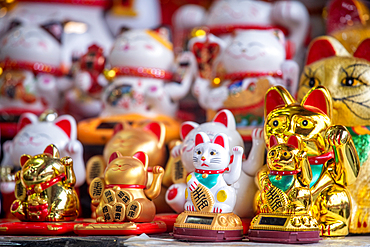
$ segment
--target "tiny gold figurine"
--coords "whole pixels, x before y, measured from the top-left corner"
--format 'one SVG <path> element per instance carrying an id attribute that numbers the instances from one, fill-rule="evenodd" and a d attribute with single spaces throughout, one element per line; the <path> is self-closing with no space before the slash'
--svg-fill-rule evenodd
<path id="1" fill-rule="evenodd" d="M 156 208 L 152 200 L 156 198 L 160 193 L 162 180 L 164 172 L 163 168 L 159 166 L 153 166 L 153 181 L 148 189 L 146 187 L 148 176 L 148 167 L 149 161 L 146 153 L 140 151 L 131 156 L 124 156 L 119 152 L 112 153 L 109 159 L 109 163 L 104 173 L 104 177 L 99 177 L 92 180 L 89 190 L 93 205 L 97 206 L 96 212 L 97 218 L 97 222 L 120 222 L 124 221 L 141 222 L 149 222 L 153 220 L 156 212 Z"/>
<path id="2" fill-rule="evenodd" d="M 13 203 L 11 207 L 11 212 L 19 219 L 23 221 L 72 221 L 78 216 L 79 210 L 79 202 L 78 197 L 73 187 L 76 181 L 73 169 L 73 160 L 69 157 L 59 158 L 59 152 L 54 144 L 47 146 L 43 153 L 35 156 L 26 155 L 22 155 L 20 159 L 21 170 L 16 173 L 16 179 L 15 195 L 17 199 Z"/>
<path id="3" fill-rule="evenodd" d="M 324 236 L 343 236 L 348 234 L 349 222 L 351 211 L 351 200 L 350 193 L 347 187 L 353 183 L 358 175 L 360 166 L 359 158 L 349 131 L 344 126 L 338 125 L 332 125 L 332 113 L 333 109 L 331 96 L 325 87 L 319 86 L 311 89 L 303 98 L 301 104 L 298 104 L 288 92 L 282 87 L 278 86 L 270 89 L 267 93 L 265 99 L 265 122 L 264 133 L 266 142 L 269 149 L 271 148 L 270 137 L 276 139 L 277 144 L 286 144 L 291 136 L 295 136 L 298 140 L 301 147 L 307 154 L 312 173 L 312 179 L 309 185 L 312 196 L 312 206 L 309 213 L 317 220 L 321 234 Z M 257 210 L 261 211 L 260 206 L 257 202 Z M 257 183 L 262 184 L 262 180 Z"/>

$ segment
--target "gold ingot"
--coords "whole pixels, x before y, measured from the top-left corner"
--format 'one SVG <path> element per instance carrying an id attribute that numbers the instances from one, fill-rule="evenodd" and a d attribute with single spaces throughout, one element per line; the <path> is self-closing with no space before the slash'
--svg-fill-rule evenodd
<path id="1" fill-rule="evenodd" d="M 135 220 L 141 213 L 142 209 L 142 205 L 137 201 L 132 201 L 127 207 L 126 212 L 126 216 L 128 220 Z"/>
<path id="2" fill-rule="evenodd" d="M 103 195 L 103 191 L 105 186 L 104 179 L 98 177 L 94 179 L 93 179 L 89 187 L 89 193 L 91 198 L 94 199 L 98 199 Z"/>
<path id="3" fill-rule="evenodd" d="M 104 203 L 108 204 L 113 206 L 116 202 L 116 198 L 115 191 L 111 189 L 105 189 L 103 193 L 103 199 Z"/>
<path id="4" fill-rule="evenodd" d="M 102 209 L 103 217 L 105 222 L 112 222 L 114 221 L 113 208 L 111 205 L 107 204 L 103 205 Z"/>
<path id="5" fill-rule="evenodd" d="M 127 191 L 123 190 L 117 190 L 116 193 L 116 197 L 117 201 L 122 203 L 127 206 L 133 199 L 133 195 Z"/>
<path id="6" fill-rule="evenodd" d="M 117 202 L 113 207 L 114 221 L 121 222 L 125 219 L 125 213 L 126 207 L 123 203 L 119 202 Z"/>

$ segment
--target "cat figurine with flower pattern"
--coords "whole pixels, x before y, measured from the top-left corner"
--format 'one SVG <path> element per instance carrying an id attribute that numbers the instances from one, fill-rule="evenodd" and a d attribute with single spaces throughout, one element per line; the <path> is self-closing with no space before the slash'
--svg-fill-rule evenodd
<path id="1" fill-rule="evenodd" d="M 233 160 L 231 164 L 230 163 L 229 144 L 228 137 L 222 133 L 216 135 L 211 142 L 207 134 L 203 132 L 198 132 L 195 138 L 195 148 L 193 152 L 193 164 L 196 171 L 187 176 L 187 188 L 185 194 L 186 199 L 185 210 L 190 211 L 201 211 L 217 213 L 228 213 L 232 212 L 236 202 L 236 193 L 234 187 L 228 186 L 234 183 L 240 178 L 243 152 L 243 148 L 239 146 L 233 147 Z M 195 195 L 196 191 L 204 191 L 207 196 L 208 202 L 206 206 L 204 203 L 196 203 Z"/>

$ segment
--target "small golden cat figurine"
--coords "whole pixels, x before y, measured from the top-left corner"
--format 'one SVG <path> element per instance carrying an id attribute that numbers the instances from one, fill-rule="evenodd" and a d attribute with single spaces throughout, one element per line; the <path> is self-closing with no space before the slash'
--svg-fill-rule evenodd
<path id="1" fill-rule="evenodd" d="M 257 178 L 260 193 L 257 197 L 257 205 L 260 212 L 265 213 L 303 214 L 307 214 L 311 208 L 312 202 L 311 192 L 308 188 L 312 178 L 312 172 L 308 161 L 306 152 L 302 151 L 298 148 L 299 142 L 296 136 L 290 136 L 288 140 L 287 144 L 278 144 L 275 135 L 270 135 L 270 149 L 267 155 L 267 165 L 258 173 Z"/>
<path id="2" fill-rule="evenodd" d="M 273 134 L 280 145 L 288 142 L 290 136 L 296 136 L 303 148 L 307 154 L 313 175 L 310 184 L 310 188 L 313 199 L 313 205 L 311 208 L 311 215 L 316 218 L 321 229 L 321 235 L 328 236 L 340 236 L 347 235 L 351 210 L 351 198 L 347 186 L 351 185 L 356 179 L 358 175 L 360 166 L 359 159 L 353 142 L 350 134 L 344 126 L 338 125 L 332 125 L 331 119 L 333 109 L 331 96 L 325 87 L 319 86 L 310 90 L 304 97 L 300 105 L 297 103 L 287 90 L 280 86 L 269 88 L 265 98 L 265 122 L 264 133 L 267 144 Z"/>
<path id="3" fill-rule="evenodd" d="M 90 185 L 89 192 L 92 199 L 92 204 L 97 206 L 96 212 L 97 218 L 97 222 L 120 222 L 125 220 L 135 222 L 148 222 L 152 221 L 156 212 L 155 204 L 151 201 L 159 195 L 161 188 L 161 184 L 164 172 L 163 168 L 159 166 L 153 166 L 153 181 L 149 188 L 146 187 L 148 176 L 147 172 L 149 161 L 146 153 L 139 151 L 131 157 L 127 156 L 122 156 L 121 152 L 115 152 L 110 156 L 108 165 L 102 178 L 95 178 Z"/>
<path id="4" fill-rule="evenodd" d="M 361 168 L 358 176 L 356 182 L 348 187 L 352 198 L 351 205 L 350 233 L 370 233 L 370 140 L 370 107 L 369 103 L 370 93 L 370 39 L 366 39 L 359 44 L 352 55 L 334 38 L 326 36 L 322 36 L 312 41 L 310 45 L 306 64 L 300 82 L 298 94 L 298 100 L 303 99 L 304 95 L 315 86 L 322 85 L 328 89 L 333 99 L 333 114 L 332 123 L 345 125 L 351 135 L 360 159 Z"/>
<path id="5" fill-rule="evenodd" d="M 59 150 L 52 144 L 47 146 L 43 153 L 32 157 L 26 154 L 21 156 L 20 161 L 22 168 L 16 175 L 16 182 L 15 195 L 17 199 L 13 203 L 11 207 L 11 212 L 19 219 L 25 221 L 72 221 L 78 216 L 79 210 L 79 202 L 78 197 L 73 187 L 76 181 L 73 169 L 73 160 L 69 157 L 59 158 Z"/>

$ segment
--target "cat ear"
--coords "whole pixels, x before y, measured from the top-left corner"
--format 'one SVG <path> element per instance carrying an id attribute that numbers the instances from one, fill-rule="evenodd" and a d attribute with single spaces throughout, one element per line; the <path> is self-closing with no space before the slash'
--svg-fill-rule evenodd
<path id="1" fill-rule="evenodd" d="M 17 132 L 18 132 L 24 127 L 27 125 L 31 124 L 36 123 L 38 122 L 38 118 L 35 114 L 29 113 L 26 113 L 22 114 L 18 122 L 17 127 Z"/>
<path id="2" fill-rule="evenodd" d="M 113 136 L 119 132 L 125 129 L 124 128 L 124 127 L 122 123 L 117 123 L 114 127 L 113 132 Z"/>
<path id="3" fill-rule="evenodd" d="M 269 140 L 269 144 L 268 144 L 270 149 L 271 148 L 274 146 L 279 144 L 278 143 L 277 138 L 273 135 L 271 135 Z"/>
<path id="4" fill-rule="evenodd" d="M 113 152 L 110 156 L 109 159 L 108 164 L 111 163 L 111 162 L 119 157 L 123 157 L 123 156 L 119 151 L 115 151 L 117 152 Z"/>
<path id="5" fill-rule="evenodd" d="M 306 61 L 306 65 L 308 65 L 315 62 L 329 57 L 338 56 L 349 56 L 349 54 L 340 42 L 334 38 L 329 36 L 324 36 L 314 39 L 310 44 L 309 49 Z"/>
<path id="6" fill-rule="evenodd" d="M 221 146 L 227 150 L 229 150 L 229 143 L 227 135 L 223 133 L 218 133 L 220 134 L 217 134 L 214 138 L 212 142 L 215 144 L 217 144 Z"/>
<path id="7" fill-rule="evenodd" d="M 301 106 L 303 106 L 309 110 L 316 112 L 316 109 L 320 110 L 320 111 L 326 115 L 331 119 L 332 117 L 332 100 L 331 96 L 329 92 L 326 88 L 322 86 L 317 86 L 319 87 L 312 88 L 305 96 L 302 101 Z"/>
<path id="8" fill-rule="evenodd" d="M 33 157 L 29 156 L 31 155 L 23 154 L 20 158 L 20 166 L 23 167 L 26 162 Z"/>
<path id="9" fill-rule="evenodd" d="M 156 122 L 152 122 L 148 124 L 144 127 L 144 130 L 146 130 L 150 131 L 155 134 L 158 140 L 158 144 L 160 147 L 164 145 L 165 139 L 165 134 L 166 132 L 165 127 L 163 123 Z"/>
<path id="10" fill-rule="evenodd" d="M 219 110 L 216 115 L 212 121 L 215 122 L 217 122 L 223 124 L 226 128 L 231 129 L 236 129 L 236 126 L 235 119 L 231 111 L 225 109 L 220 111 Z"/>
<path id="11" fill-rule="evenodd" d="M 51 145 L 48 145 L 45 149 L 43 153 L 45 154 L 49 154 L 51 157 L 55 158 L 59 158 L 60 156 L 59 152 L 57 148 L 54 144 L 49 144 Z"/>
<path id="12" fill-rule="evenodd" d="M 203 132 L 198 132 L 195 137 L 195 146 L 199 145 L 199 144 L 208 142 L 210 141 L 209 138 L 207 134 Z"/>
<path id="13" fill-rule="evenodd" d="M 171 32 L 169 28 L 165 26 L 161 26 L 153 30 L 154 31 L 160 36 L 164 39 L 168 41 L 171 41 Z"/>
<path id="14" fill-rule="evenodd" d="M 57 21 L 53 21 L 51 22 L 40 26 L 44 29 L 44 30 L 50 34 L 60 43 L 61 43 L 63 32 L 64 26 L 63 28 L 63 23 Z"/>
<path id="15" fill-rule="evenodd" d="M 181 140 L 184 140 L 186 137 L 191 131 L 199 126 L 200 125 L 196 123 L 191 121 L 187 121 L 187 122 L 182 123 L 180 129 L 180 134 Z"/>
<path id="16" fill-rule="evenodd" d="M 149 163 L 148 160 L 148 156 L 145 152 L 139 151 L 140 152 L 136 152 L 133 156 L 134 157 L 141 161 L 141 162 L 144 166 L 144 169 L 147 170 L 148 164 Z"/>
<path id="17" fill-rule="evenodd" d="M 365 39 L 357 48 L 353 56 L 359 58 L 366 59 L 364 60 L 370 61 L 370 39 Z"/>
<path id="18" fill-rule="evenodd" d="M 55 120 L 54 124 L 64 131 L 71 140 L 73 140 L 77 139 L 77 125 L 75 120 L 72 116 L 68 115 L 62 115 Z"/>
<path id="19" fill-rule="evenodd" d="M 299 141 L 297 137 L 293 135 L 289 137 L 287 144 L 290 145 L 291 145 L 297 149 L 299 149 Z"/>
<path id="20" fill-rule="evenodd" d="M 265 99 L 264 111 L 265 119 L 269 113 L 275 109 L 278 108 L 286 106 L 292 104 L 296 102 L 292 96 L 290 94 L 284 87 L 280 86 L 276 86 L 269 89 L 266 94 Z"/>

